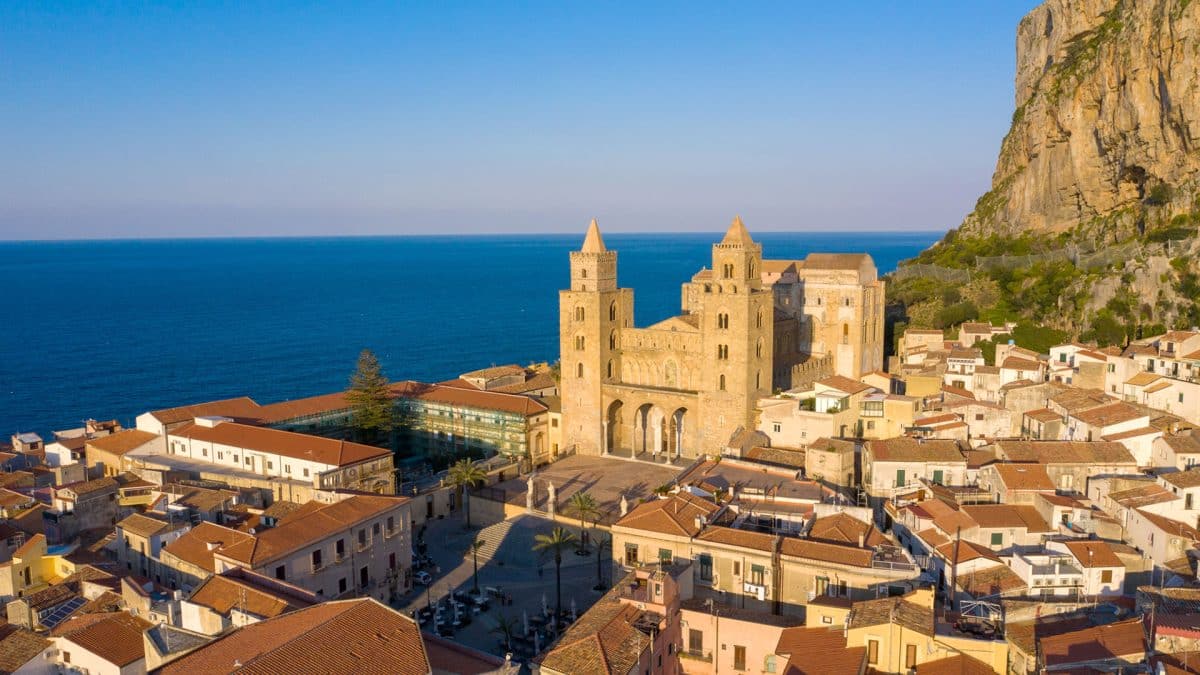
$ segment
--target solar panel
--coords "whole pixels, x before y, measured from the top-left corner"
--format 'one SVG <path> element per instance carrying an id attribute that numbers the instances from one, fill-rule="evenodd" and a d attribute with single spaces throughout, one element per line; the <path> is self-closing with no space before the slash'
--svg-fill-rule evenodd
<path id="1" fill-rule="evenodd" d="M 78 609 L 88 602 L 86 599 L 76 596 L 55 608 L 54 610 L 39 620 L 43 627 L 50 629 L 54 628 L 65 620 Z"/>

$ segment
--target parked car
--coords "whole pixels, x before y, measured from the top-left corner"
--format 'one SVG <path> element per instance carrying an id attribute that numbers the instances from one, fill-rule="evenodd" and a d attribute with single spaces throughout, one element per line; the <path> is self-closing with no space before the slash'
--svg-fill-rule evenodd
<path id="1" fill-rule="evenodd" d="M 418 571 L 414 576 L 414 582 L 420 585 L 427 586 L 431 584 L 433 580 L 431 575 L 427 572 L 423 571 Z"/>

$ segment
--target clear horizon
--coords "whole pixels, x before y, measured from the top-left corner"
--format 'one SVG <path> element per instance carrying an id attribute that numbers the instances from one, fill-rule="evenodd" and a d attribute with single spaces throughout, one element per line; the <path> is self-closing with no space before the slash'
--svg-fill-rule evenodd
<path id="1" fill-rule="evenodd" d="M 8 3 L 1 6 L 0 123 L 0 241 L 576 233 L 596 216 L 607 233 L 720 231 L 739 212 L 752 232 L 943 231 L 956 227 L 990 183 L 996 155 L 1012 114 L 1015 25 L 1036 2 L 1012 2 L 895 8 L 673 3 L 648 7 L 633 2 L 589 7 L 537 3 L 497 6 L 454 5 L 256 6 L 95 7 L 85 2 Z"/>

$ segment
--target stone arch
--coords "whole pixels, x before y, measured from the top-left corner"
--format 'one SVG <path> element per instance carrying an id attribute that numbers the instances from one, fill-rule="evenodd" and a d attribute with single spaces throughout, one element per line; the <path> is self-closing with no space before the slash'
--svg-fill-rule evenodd
<path id="1" fill-rule="evenodd" d="M 611 402 L 606 413 L 605 422 L 605 446 L 604 451 L 610 453 L 614 450 L 622 446 L 624 441 L 622 432 L 623 418 L 623 409 L 624 405 L 622 401 L 618 399 Z"/>
<path id="2" fill-rule="evenodd" d="M 617 321 L 617 304 L 615 300 L 610 304 L 609 311 L 609 321 Z"/>
<path id="3" fill-rule="evenodd" d="M 609 349 L 617 349 L 618 344 L 617 331 L 612 329 L 609 336 Z"/>
<path id="4" fill-rule="evenodd" d="M 584 306 L 575 306 L 575 321 L 584 321 L 586 313 Z"/>
<path id="5" fill-rule="evenodd" d="M 685 437 L 687 407 L 680 407 L 673 411 L 669 418 L 669 423 L 668 446 L 667 451 L 669 455 L 677 458 L 681 457 L 682 450 L 690 440 Z"/>

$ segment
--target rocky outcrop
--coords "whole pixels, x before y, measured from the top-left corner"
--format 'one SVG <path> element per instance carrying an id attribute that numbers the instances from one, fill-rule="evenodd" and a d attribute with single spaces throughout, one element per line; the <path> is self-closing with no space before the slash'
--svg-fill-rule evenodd
<path id="1" fill-rule="evenodd" d="M 1148 208 L 1158 220 L 1196 211 L 1200 168 L 1200 0 L 1048 0 L 1021 20 L 1017 33 L 1016 104 L 1012 127 L 1002 144 L 991 191 L 982 196 L 959 230 L 965 234 L 1016 234 L 1029 231 L 1059 232 L 1103 219 L 1115 240 L 1145 228 Z"/>

